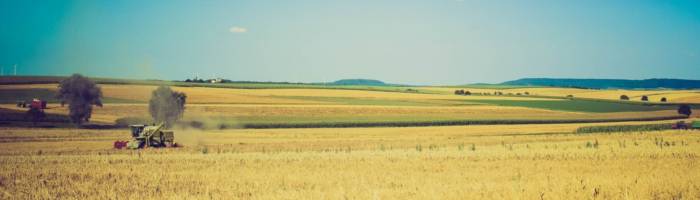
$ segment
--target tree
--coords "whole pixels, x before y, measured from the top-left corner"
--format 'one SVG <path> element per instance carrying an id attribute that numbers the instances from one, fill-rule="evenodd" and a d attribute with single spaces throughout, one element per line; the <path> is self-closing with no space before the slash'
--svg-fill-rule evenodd
<path id="1" fill-rule="evenodd" d="M 102 107 L 102 101 L 101 103 L 102 93 L 101 88 L 88 78 L 78 74 L 73 74 L 72 76 L 61 81 L 59 85 L 59 90 L 56 97 L 61 100 L 61 105 L 68 104 L 69 108 L 69 117 L 73 123 L 79 126 L 84 122 L 86 122 L 90 120 L 93 105 Z"/>
<path id="2" fill-rule="evenodd" d="M 168 127 L 173 125 L 174 121 L 175 122 L 183 116 L 185 107 L 186 99 L 187 96 L 183 93 L 174 91 L 168 86 L 161 86 L 152 92 L 152 96 L 149 102 L 149 111 L 154 121 L 159 123 L 164 121 Z"/>
<path id="3" fill-rule="evenodd" d="M 465 90 L 464 95 L 470 95 L 473 94 L 469 91 L 466 91 Z"/>
<path id="4" fill-rule="evenodd" d="M 666 97 L 662 97 L 660 101 L 663 102 L 667 102 L 667 98 Z"/>
<path id="5" fill-rule="evenodd" d="M 26 112 L 28 118 L 32 121 L 33 125 L 37 125 L 36 124 L 44 119 L 46 115 L 45 114 L 43 110 L 35 107 L 30 107 L 30 109 Z"/>
<path id="6" fill-rule="evenodd" d="M 683 104 L 679 106 L 678 110 L 678 114 L 680 114 L 684 115 L 689 116 L 692 114 L 692 110 L 690 106 L 686 104 Z"/>
<path id="7" fill-rule="evenodd" d="M 620 100 L 629 100 L 629 97 L 626 95 L 621 95 L 620 98 Z"/>
<path id="8" fill-rule="evenodd" d="M 464 90 L 455 90 L 454 94 L 455 92 L 455 95 L 463 95 L 464 94 Z"/>
<path id="9" fill-rule="evenodd" d="M 647 96 L 645 95 L 641 97 L 641 101 L 648 101 L 649 100 Z"/>

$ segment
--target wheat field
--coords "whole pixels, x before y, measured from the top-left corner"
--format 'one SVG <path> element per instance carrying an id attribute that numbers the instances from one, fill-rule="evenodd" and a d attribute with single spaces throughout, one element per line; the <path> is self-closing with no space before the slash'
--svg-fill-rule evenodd
<path id="1" fill-rule="evenodd" d="M 5 199 L 137 199 L 445 199 L 485 198 L 498 199 L 700 199 L 700 175 L 697 166 L 700 138 L 699 131 L 676 131 L 573 135 L 569 132 L 580 125 L 520 125 L 453 127 L 329 129 L 234 130 L 201 132 L 192 130 L 178 130 L 176 137 L 186 147 L 173 149 L 148 149 L 136 151 L 110 149 L 111 140 L 129 138 L 125 130 L 26 129 L 6 128 L 1 131 L 3 144 L 0 149 L 0 198 Z"/>

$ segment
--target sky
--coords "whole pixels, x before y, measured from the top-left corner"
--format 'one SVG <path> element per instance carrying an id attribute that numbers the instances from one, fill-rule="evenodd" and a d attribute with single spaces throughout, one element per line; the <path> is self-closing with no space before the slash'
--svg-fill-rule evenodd
<path id="1" fill-rule="evenodd" d="M 17 75 L 68 75 L 75 73 L 97 77 L 178 80 L 195 77 L 255 81 L 324 82 L 350 78 L 376 79 L 391 83 L 445 85 L 472 83 L 496 83 L 526 77 L 578 78 L 614 78 L 631 79 L 664 78 L 700 79 L 700 1 L 647 0 L 581 0 L 577 1 L 547 0 L 404 0 L 398 1 L 370 0 L 304 1 L 288 0 L 282 1 L 260 0 L 241 1 L 121 0 L 0 0 L 0 67 L 5 75 L 13 73 L 13 66 L 17 65 Z"/>

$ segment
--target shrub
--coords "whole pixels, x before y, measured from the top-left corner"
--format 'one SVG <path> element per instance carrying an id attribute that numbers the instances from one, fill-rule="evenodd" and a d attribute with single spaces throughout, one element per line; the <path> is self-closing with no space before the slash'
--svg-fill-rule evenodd
<path id="1" fill-rule="evenodd" d="M 174 122 L 182 117 L 184 112 L 186 99 L 186 95 L 182 93 L 171 90 L 169 86 L 161 86 L 153 91 L 151 99 L 149 101 L 149 111 L 154 121 L 159 122 L 165 122 L 167 126 L 171 126 Z"/>
<path id="2" fill-rule="evenodd" d="M 35 125 L 39 122 L 43 120 L 46 116 L 46 115 L 43 110 L 33 107 L 31 107 L 27 112 L 27 116 L 33 123 Z"/>
<path id="3" fill-rule="evenodd" d="M 621 95 L 620 98 L 620 100 L 629 100 L 629 97 L 626 95 Z"/>
<path id="4" fill-rule="evenodd" d="M 649 100 L 647 96 L 645 95 L 641 97 L 641 101 L 648 101 Z"/>
<path id="5" fill-rule="evenodd" d="M 684 105 L 680 105 L 677 112 L 680 114 L 684 115 L 689 116 L 692 114 L 692 110 L 690 106 L 686 104 L 682 104 Z"/>
<path id="6" fill-rule="evenodd" d="M 662 97 L 660 101 L 663 102 L 667 102 L 667 98 L 666 97 Z"/>

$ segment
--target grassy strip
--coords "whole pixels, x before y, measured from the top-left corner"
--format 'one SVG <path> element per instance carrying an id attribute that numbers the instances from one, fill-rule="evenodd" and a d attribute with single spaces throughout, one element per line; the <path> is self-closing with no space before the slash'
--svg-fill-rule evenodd
<path id="1" fill-rule="evenodd" d="M 25 89 L 0 89 L 0 103 L 7 104 L 14 104 L 18 101 L 30 101 L 34 98 L 45 100 L 50 103 L 59 103 L 60 101 L 56 96 L 56 91 L 48 89 L 38 88 L 29 88 Z M 142 101 L 114 98 L 108 97 L 102 97 L 102 103 L 146 103 Z"/>
<path id="2" fill-rule="evenodd" d="M 680 115 L 676 116 L 667 116 L 657 117 L 635 118 L 605 119 L 574 119 L 552 120 L 456 120 L 434 121 L 395 122 L 325 122 L 303 123 L 251 123 L 239 124 L 230 127 L 226 124 L 220 124 L 219 129 L 235 128 L 262 129 L 285 128 L 344 128 L 367 127 L 410 127 L 433 126 L 451 126 L 474 125 L 492 125 L 527 124 L 552 124 L 575 123 L 591 123 L 614 122 L 639 121 L 652 121 L 663 120 L 684 119 L 687 117 Z"/>
<path id="3" fill-rule="evenodd" d="M 666 123 L 664 124 L 655 124 L 633 125 L 621 125 L 599 126 L 590 126 L 582 127 L 578 128 L 575 132 L 576 134 L 597 133 L 602 133 L 625 132 L 635 132 L 650 131 L 654 131 L 667 130 L 672 129 L 672 123 Z"/>

